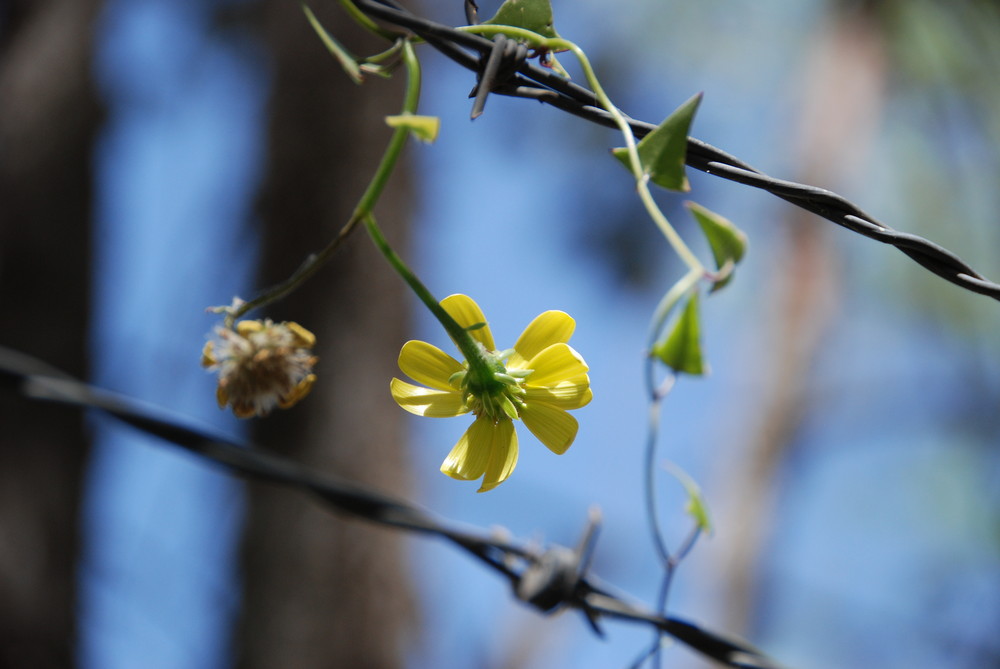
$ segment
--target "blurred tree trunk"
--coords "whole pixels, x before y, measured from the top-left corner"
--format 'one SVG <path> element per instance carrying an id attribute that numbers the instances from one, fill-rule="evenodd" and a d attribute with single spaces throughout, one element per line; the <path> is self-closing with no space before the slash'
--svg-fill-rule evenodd
<path id="1" fill-rule="evenodd" d="M 412 624 L 413 608 L 402 539 L 397 533 L 334 516 L 308 499 L 269 487 L 252 485 L 244 551 L 245 601 L 237 648 L 240 668 L 396 667 L 402 665 L 405 636 Z M 400 412 L 390 398 L 389 383 L 406 329 L 407 301 L 402 284 L 359 228 L 330 264 L 294 295 L 265 311 L 275 320 L 294 320 L 317 334 L 318 381 L 311 396 L 289 411 L 279 412 L 256 425 L 258 443 L 314 467 L 405 497 L 407 491 Z M 349 81 L 323 47 L 296 6 L 283 1 L 266 0 L 261 25 L 274 62 L 268 164 L 260 209 L 264 221 L 261 283 L 268 286 L 288 276 L 308 254 L 322 248 L 347 221 L 390 137 L 382 117 L 398 112 L 402 97 L 402 75 L 389 82 L 374 77 L 359 88 Z M 409 212 L 407 183 L 396 174 L 377 208 L 381 225 L 396 248 L 404 251 L 404 225 Z M 316 6 L 320 20 L 356 53 L 374 52 L 383 45 L 350 40 L 360 32 L 332 2 L 327 12 Z"/>
<path id="2" fill-rule="evenodd" d="M 716 540 L 725 543 L 715 551 L 722 563 L 713 573 L 723 574 L 721 601 L 725 601 L 725 627 L 729 632 L 747 634 L 754 629 L 754 615 L 761 593 L 760 580 L 779 493 L 779 471 L 795 441 L 797 432 L 810 404 L 809 373 L 834 315 L 838 292 L 837 266 L 830 226 L 801 209 L 789 208 L 785 227 L 789 238 L 771 285 L 771 311 L 762 340 L 769 343 L 759 367 L 769 372 L 761 381 L 758 418 L 750 437 L 737 443 L 736 464 L 727 463 L 726 499 L 720 500 L 720 525 L 726 528 Z M 884 40 L 871 2 L 843 0 L 832 4 L 831 12 L 805 59 L 803 98 L 796 148 L 799 168 L 794 180 L 835 189 L 844 176 L 865 167 L 861 162 L 871 133 L 881 113 L 885 83 Z"/>
<path id="3" fill-rule="evenodd" d="M 84 329 L 87 315 L 89 223 L 91 204 L 91 148 L 101 116 L 90 76 L 92 23 L 100 2 L 93 0 L 6 1 L 0 13 L 0 343 L 41 358 L 77 376 L 86 376 Z M 75 629 L 75 561 L 78 547 L 77 520 L 82 468 L 87 448 L 78 411 L 66 412 L 4 396 L 0 402 L 0 666 L 40 669 L 72 666 Z"/>

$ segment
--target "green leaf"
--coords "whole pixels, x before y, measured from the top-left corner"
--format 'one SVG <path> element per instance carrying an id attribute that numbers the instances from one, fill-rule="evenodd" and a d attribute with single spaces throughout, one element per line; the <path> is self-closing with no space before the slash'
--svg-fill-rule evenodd
<path id="1" fill-rule="evenodd" d="M 494 16 L 483 23 L 494 25 L 507 25 L 525 29 L 539 34 L 547 38 L 556 38 L 560 37 L 553 27 L 553 13 L 550 0 L 505 0 Z"/>
<path id="2" fill-rule="evenodd" d="M 701 530 L 711 534 L 712 526 L 707 506 L 700 488 L 690 475 L 674 463 L 668 461 L 664 463 L 664 468 L 680 482 L 689 497 L 685 506 L 685 512 L 689 514 Z"/>
<path id="3" fill-rule="evenodd" d="M 395 128 L 404 128 L 410 131 L 413 136 L 419 140 L 427 143 L 431 143 L 435 141 L 439 132 L 440 124 L 440 119 L 437 117 L 411 114 L 404 113 L 400 115 L 387 116 L 385 120 L 388 126 Z"/>
<path id="4" fill-rule="evenodd" d="M 363 83 L 363 77 L 357 59 L 351 54 L 324 29 L 308 6 L 303 3 L 302 7 L 305 14 L 312 27 L 330 52 L 334 56 L 351 79 L 357 84 Z"/>
<path id="5" fill-rule="evenodd" d="M 678 191 L 689 191 L 690 187 L 685 171 L 685 160 L 688 136 L 693 118 L 702 98 L 701 92 L 687 100 L 655 129 L 644 137 L 637 145 L 637 149 L 644 174 L 648 174 L 652 182 L 666 189 Z M 613 148 L 613 154 L 631 171 L 631 165 L 627 148 Z"/>
<path id="6" fill-rule="evenodd" d="M 708 371 L 708 366 L 703 359 L 700 341 L 699 297 L 697 292 L 693 292 L 679 317 L 674 322 L 668 335 L 654 346 L 652 353 L 665 364 L 677 372 L 695 375 L 705 375 Z"/>
<path id="7" fill-rule="evenodd" d="M 718 271 L 718 275 L 712 287 L 711 292 L 718 290 L 728 284 L 732 278 L 734 268 L 742 259 L 746 251 L 748 243 L 747 236 L 731 222 L 727 219 L 694 202 L 686 202 L 685 204 L 698 222 L 704 233 L 712 251 Z"/>

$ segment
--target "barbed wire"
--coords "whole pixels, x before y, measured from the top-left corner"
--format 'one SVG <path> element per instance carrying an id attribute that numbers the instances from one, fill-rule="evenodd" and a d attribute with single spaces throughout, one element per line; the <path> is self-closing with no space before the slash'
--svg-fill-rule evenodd
<path id="1" fill-rule="evenodd" d="M 720 149 L 690 136 L 687 142 L 686 165 L 705 173 L 763 190 L 860 235 L 893 246 L 931 272 L 966 290 L 1000 300 L 1000 285 L 984 277 L 952 252 L 935 243 L 914 234 L 898 231 L 873 217 L 845 198 L 829 190 L 772 177 Z M 508 68 L 493 66 L 501 72 L 510 71 L 510 75 L 491 84 L 490 91 L 495 94 L 536 100 L 598 124 L 616 129 L 614 118 L 602 108 L 593 92 L 547 69 L 521 59 Z M 352 0 L 357 7 L 368 16 L 411 31 L 456 63 L 476 73 L 480 80 L 495 45 L 494 41 L 435 22 L 415 14 L 393 0 Z M 641 138 L 656 128 L 653 124 L 625 117 L 636 137 Z M 480 112 L 483 101 L 477 98 L 476 104 Z"/>
<path id="2" fill-rule="evenodd" d="M 444 539 L 464 550 L 507 579 L 516 598 L 547 615 L 568 608 L 580 610 L 595 633 L 602 636 L 601 619 L 611 619 L 648 625 L 694 650 L 726 666 L 744 669 L 782 669 L 779 664 L 746 642 L 713 632 L 682 619 L 661 615 L 619 593 L 588 572 L 600 520 L 595 512 L 591 512 L 586 531 L 576 549 L 557 545 L 537 547 L 508 540 L 499 530 L 489 534 L 465 530 L 405 501 L 386 495 L 329 473 L 323 473 L 231 438 L 214 429 L 142 401 L 88 385 L 37 359 L 11 349 L 0 347 L 0 386 L 10 388 L 24 398 L 101 411 L 137 429 L 171 443 L 204 460 L 220 465 L 235 475 L 276 484 L 314 495 L 318 502 L 339 513 L 376 524 Z"/>

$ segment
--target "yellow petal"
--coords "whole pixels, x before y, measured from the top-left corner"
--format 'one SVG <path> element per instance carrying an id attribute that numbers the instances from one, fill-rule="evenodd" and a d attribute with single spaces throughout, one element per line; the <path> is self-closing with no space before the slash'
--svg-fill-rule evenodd
<path id="1" fill-rule="evenodd" d="M 462 436 L 441 465 L 440 472 L 459 480 L 475 480 L 482 476 L 486 470 L 490 458 L 494 429 L 493 425 L 489 420 L 482 418 L 477 418 Z"/>
<path id="2" fill-rule="evenodd" d="M 295 342 L 295 346 L 312 349 L 316 341 L 315 335 L 310 331 L 295 322 L 286 322 L 285 325 L 292 334 Z"/>
<path id="3" fill-rule="evenodd" d="M 246 402 L 241 403 L 234 403 L 232 407 L 232 411 L 237 418 L 245 419 L 253 417 L 257 415 L 257 411 L 253 404 Z M 260 415 L 266 415 L 266 411 Z"/>
<path id="4" fill-rule="evenodd" d="M 528 402 L 521 410 L 521 418 L 530 431 L 548 448 L 556 454 L 563 454 L 569 447 L 575 438 L 578 428 L 578 424 L 575 418 L 564 411 L 554 406 L 538 402 L 534 403 Z"/>
<path id="5" fill-rule="evenodd" d="M 486 318 L 477 303 L 469 297 L 463 294 L 454 294 L 442 300 L 441 305 L 456 321 L 461 327 L 465 328 L 482 323 L 486 323 Z M 482 343 L 489 352 L 496 350 L 493 338 L 488 323 L 482 327 L 469 331 L 472 337 Z"/>
<path id="6" fill-rule="evenodd" d="M 543 386 L 556 384 L 586 374 L 589 368 L 581 355 L 566 343 L 558 343 L 547 347 L 528 361 L 527 368 L 534 370 L 527 380 L 527 384 L 534 386 Z"/>
<path id="7" fill-rule="evenodd" d="M 246 337 L 251 334 L 262 331 L 264 328 L 264 324 L 258 320 L 244 320 L 236 323 L 236 330 L 239 335 Z"/>
<path id="8" fill-rule="evenodd" d="M 397 379 L 393 378 L 390 385 L 392 395 L 395 400 L 404 410 L 417 415 L 431 417 L 453 417 L 465 413 L 469 410 L 463 405 L 461 393 L 454 391 L 442 391 L 413 385 Z"/>
<path id="9" fill-rule="evenodd" d="M 524 330 L 514 345 L 515 353 L 509 360 L 507 365 L 508 369 L 531 369 L 526 365 L 530 359 L 549 346 L 556 343 L 567 343 L 575 330 L 575 320 L 563 311 L 550 310 L 539 315 Z"/>
<path id="10" fill-rule="evenodd" d="M 212 341 L 208 341 L 203 348 L 201 361 L 201 365 L 206 368 L 211 367 L 217 364 L 217 360 L 214 356 L 214 344 Z"/>
<path id="11" fill-rule="evenodd" d="M 216 388 L 216 392 L 217 402 L 220 409 L 225 408 L 229 401 L 229 397 L 228 392 L 224 386 L 220 383 Z"/>
<path id="12" fill-rule="evenodd" d="M 278 404 L 281 408 L 286 409 L 294 405 L 309 394 L 317 378 L 316 374 L 307 374 L 286 396 L 279 398 Z"/>
<path id="13" fill-rule="evenodd" d="M 516 433 L 512 421 L 508 420 L 501 420 L 492 427 L 492 442 L 489 454 L 489 460 L 482 485 L 477 492 L 485 492 L 496 487 L 510 476 L 516 466 L 518 458 L 518 443 Z"/>
<path id="14" fill-rule="evenodd" d="M 464 369 L 463 365 L 449 355 L 432 345 L 422 341 L 411 340 L 405 343 L 401 350 L 398 361 L 399 366 L 402 371 L 414 380 L 435 389 L 446 391 L 454 391 L 455 387 L 449 384 L 448 380 L 454 374 Z"/>
<path id="15" fill-rule="evenodd" d="M 525 386 L 525 401 L 529 403 L 536 402 L 542 402 L 566 410 L 578 409 L 588 404 L 593 396 L 587 375 L 581 375 L 570 380 L 547 386 L 536 387 L 529 385 Z"/>

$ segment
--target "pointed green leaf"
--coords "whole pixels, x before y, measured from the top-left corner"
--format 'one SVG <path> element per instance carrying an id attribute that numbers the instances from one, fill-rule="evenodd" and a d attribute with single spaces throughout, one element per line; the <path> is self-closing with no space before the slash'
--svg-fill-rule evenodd
<path id="1" fill-rule="evenodd" d="M 550 0 L 505 0 L 494 16 L 483 23 L 494 25 L 507 25 L 522 28 L 539 34 L 547 38 L 555 38 L 559 37 L 553 26 L 553 15 Z"/>
<path id="2" fill-rule="evenodd" d="M 338 61 L 344 70 L 353 81 L 357 84 L 363 83 L 363 77 L 357 59 L 352 55 L 324 29 L 308 6 L 303 5 L 303 10 L 312 27 L 329 51 Z"/>
<path id="3" fill-rule="evenodd" d="M 702 375 L 708 373 L 708 365 L 703 361 L 700 339 L 700 323 L 697 292 L 693 292 L 679 317 L 675 320 L 668 335 L 654 346 L 652 353 L 665 364 L 677 372 L 695 375 Z"/>
<path id="4" fill-rule="evenodd" d="M 746 235 L 731 222 L 727 219 L 694 202 L 685 203 L 701 227 L 711 248 L 718 271 L 718 276 L 711 290 L 713 292 L 723 287 L 730 282 L 736 264 L 740 262 L 746 252 L 748 241 Z"/>
<path id="5" fill-rule="evenodd" d="M 668 461 L 664 463 L 664 468 L 679 481 L 684 488 L 688 498 L 684 511 L 689 514 L 701 530 L 711 534 L 712 526 L 707 506 L 700 488 L 690 475 L 674 463 Z"/>
<path id="6" fill-rule="evenodd" d="M 638 143 L 637 148 L 643 171 L 649 175 L 652 182 L 666 189 L 678 191 L 689 191 L 690 187 L 685 171 L 685 162 L 687 142 L 691 124 L 702 97 L 701 92 L 684 103 L 657 127 Z M 631 171 L 631 165 L 627 149 L 623 147 L 613 149 L 613 154 Z"/>
<path id="7" fill-rule="evenodd" d="M 438 117 L 408 114 L 386 116 L 386 122 L 390 127 L 397 128 L 404 128 L 410 131 L 413 136 L 419 140 L 430 144 L 436 140 L 440 126 L 440 120 Z"/>

